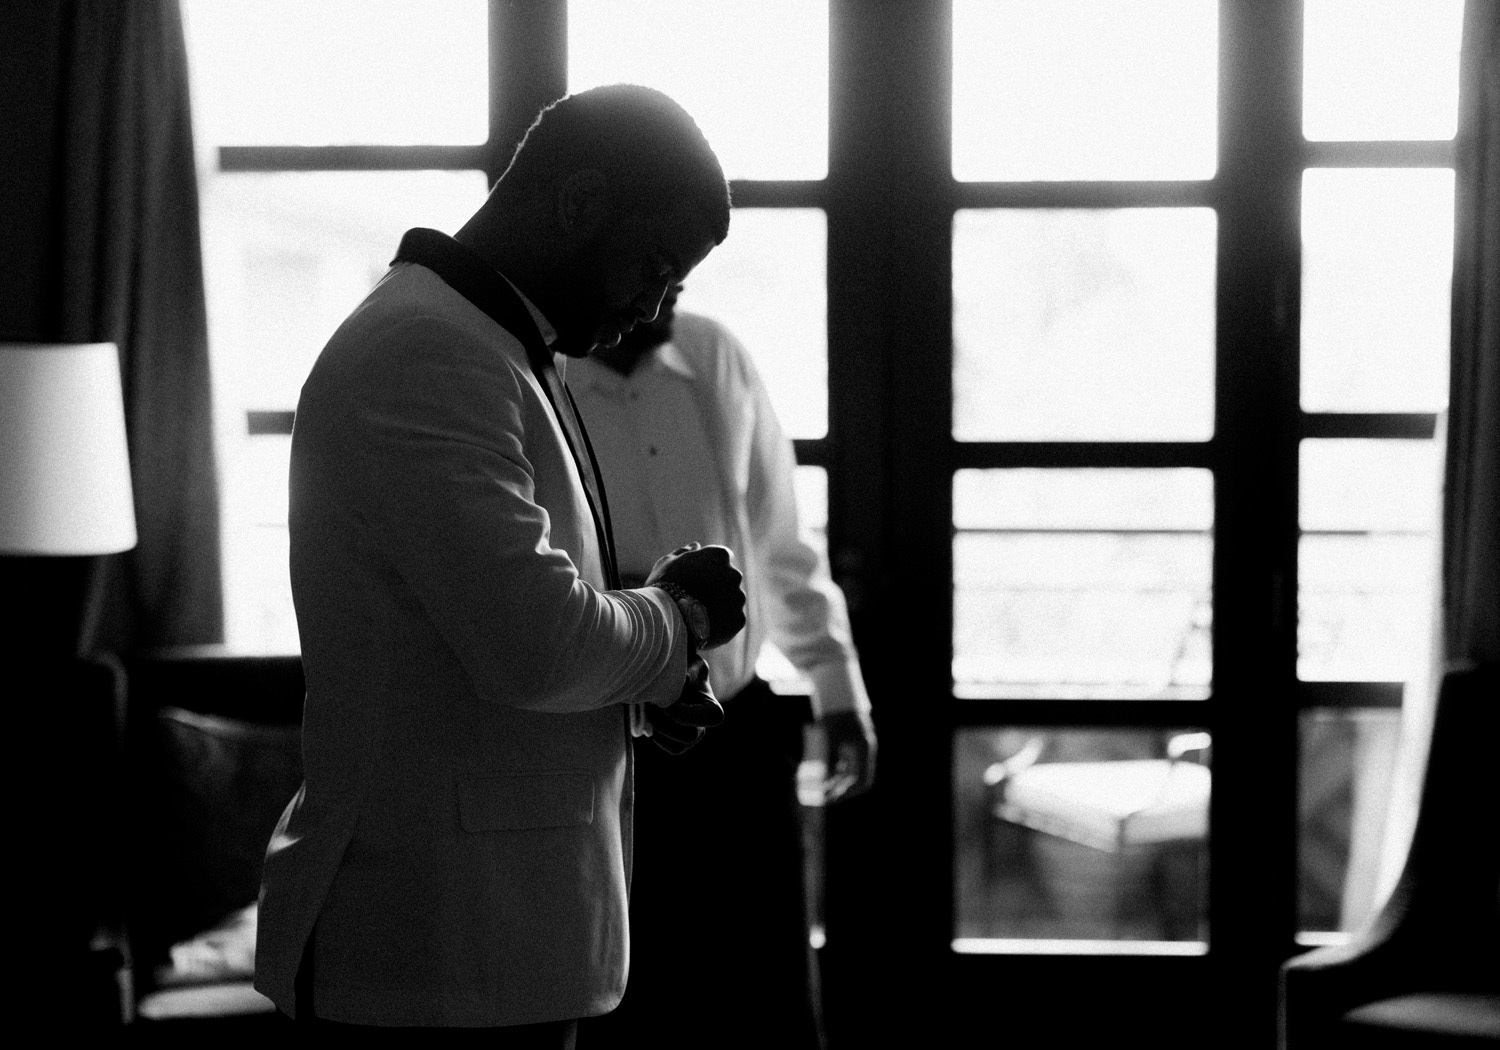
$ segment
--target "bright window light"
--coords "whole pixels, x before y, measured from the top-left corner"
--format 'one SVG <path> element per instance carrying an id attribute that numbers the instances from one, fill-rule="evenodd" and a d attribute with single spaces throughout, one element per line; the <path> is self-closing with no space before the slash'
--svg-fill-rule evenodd
<path id="1" fill-rule="evenodd" d="M 717 153 L 729 179 L 820 179 L 827 174 L 828 106 L 828 9 L 826 0 L 610 0 L 572 0 L 568 5 L 568 91 L 574 92 L 605 83 L 628 82 L 644 84 L 666 92 L 692 114 Z"/>
<path id="2" fill-rule="evenodd" d="M 1213 177 L 1216 166 L 1218 14 L 1213 0 L 955 0 L 953 11 L 953 174 L 962 181 L 1045 180 L 1202 179 Z"/>
<path id="3" fill-rule="evenodd" d="M 1309 411 L 1437 411 L 1447 403 L 1455 185 L 1453 169 L 1314 169 L 1305 172 L 1302 197 L 1303 289 L 1301 312 L 1302 406 Z"/>
<path id="4" fill-rule="evenodd" d="M 483 201 L 487 186 L 482 171 L 341 172 L 217 173 L 202 180 L 201 210 L 218 459 L 220 474 L 226 643 L 239 652 L 297 652 L 299 645 L 287 574 L 287 476 L 289 439 L 283 435 L 247 433 L 247 412 L 290 412 L 316 355 L 340 323 L 385 272 L 406 228 L 422 225 L 453 232 Z"/>
<path id="5" fill-rule="evenodd" d="M 961 469 L 954 474 L 953 678 L 957 697 L 1198 699 L 1207 696 L 1210 680 L 1212 478 L 1201 469 Z"/>
<path id="6" fill-rule="evenodd" d="M 1459 56 L 1464 0 L 1305 0 L 1303 135 L 1310 140 L 1450 140 L 1456 132 Z"/>
<path id="7" fill-rule="evenodd" d="M 1192 440 L 1210 437 L 1213 427 L 1216 215 L 1203 208 L 1040 209 L 964 209 L 955 214 L 953 236 L 954 362 L 953 434 L 960 440 Z"/>
<path id="8" fill-rule="evenodd" d="M 195 130 L 200 141 L 215 145 L 475 144 L 488 137 L 487 4 L 482 0 L 258 0 L 253 3 L 226 3 L 221 0 L 184 0 L 183 11 L 191 65 Z"/>
<path id="9" fill-rule="evenodd" d="M 1312 439 L 1301 443 L 1298 650 L 1298 676 L 1304 680 L 1367 681 L 1418 681 L 1429 669 L 1432 618 L 1436 600 L 1437 551 L 1435 538 L 1441 481 L 1441 456 L 1434 440 Z"/>
<path id="10" fill-rule="evenodd" d="M 726 324 L 751 353 L 784 430 L 793 438 L 820 438 L 827 434 L 827 377 L 826 214 L 819 208 L 759 208 L 733 210 L 730 235 L 687 279 L 678 309 L 710 316 Z"/>

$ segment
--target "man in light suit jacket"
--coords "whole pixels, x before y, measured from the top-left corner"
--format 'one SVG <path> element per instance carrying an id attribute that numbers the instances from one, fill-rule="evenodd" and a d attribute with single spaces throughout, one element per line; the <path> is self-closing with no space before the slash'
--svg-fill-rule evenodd
<path id="1" fill-rule="evenodd" d="M 744 625 L 744 593 L 728 549 L 691 544 L 663 556 L 643 588 L 619 590 L 605 499 L 589 445 L 561 375 L 568 357 L 618 343 L 728 233 L 729 191 L 718 162 L 690 117 L 659 91 L 619 84 L 570 96 L 542 111 L 486 202 L 453 238 L 429 229 L 408 232 L 390 271 L 329 340 L 303 386 L 291 448 L 290 567 L 308 689 L 304 718 L 305 783 L 275 832 L 264 864 L 256 984 L 286 1014 L 320 1027 L 488 1029 L 488 1046 L 572 1046 L 578 1018 L 610 1011 L 622 996 L 630 951 L 625 904 L 631 863 L 632 733 L 680 752 L 722 717 L 697 651 L 726 641 Z"/>

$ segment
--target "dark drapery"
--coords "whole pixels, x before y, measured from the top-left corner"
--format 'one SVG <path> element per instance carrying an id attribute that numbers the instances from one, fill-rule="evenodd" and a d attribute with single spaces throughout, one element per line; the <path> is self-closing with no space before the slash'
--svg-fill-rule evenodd
<path id="1" fill-rule="evenodd" d="M 220 641 L 222 631 L 217 490 L 212 439 L 207 333 L 185 45 L 178 0 L 63 0 L 58 6 L 57 156 L 44 282 L 48 338 L 64 341 L 114 341 L 120 347 L 139 539 L 138 547 L 111 565 L 100 643 L 111 650 Z"/>
<path id="2" fill-rule="evenodd" d="M 1443 655 L 1449 663 L 1500 661 L 1500 4 L 1471 0 L 1467 7 L 1462 64 L 1457 165 L 1456 225 L 1451 374 L 1444 508 L 1442 602 Z"/>
<path id="3" fill-rule="evenodd" d="M 1381 856 L 1377 895 L 1382 898 L 1393 888 L 1406 862 L 1426 772 L 1436 699 L 1446 673 L 1500 660 L 1500 5 L 1490 0 L 1471 0 L 1466 6 L 1460 73 L 1459 120 L 1456 144 L 1455 246 L 1452 303 L 1449 407 L 1439 434 L 1445 434 L 1445 465 L 1440 528 L 1440 567 L 1435 606 L 1436 620 L 1430 683 L 1410 683 L 1402 713 L 1400 751 Z"/>

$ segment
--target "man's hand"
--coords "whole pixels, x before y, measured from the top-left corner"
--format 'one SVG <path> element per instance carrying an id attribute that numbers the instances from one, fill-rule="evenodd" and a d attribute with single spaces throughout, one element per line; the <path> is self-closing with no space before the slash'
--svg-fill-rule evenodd
<path id="1" fill-rule="evenodd" d="M 667 583 L 679 587 L 704 607 L 709 617 L 709 631 L 703 648 L 708 649 L 721 645 L 733 638 L 745 626 L 745 608 L 746 600 L 741 573 L 733 564 L 731 551 L 725 546 L 693 543 L 678 549 L 656 562 L 644 585 Z"/>
<path id="2" fill-rule="evenodd" d="M 826 743 L 826 758 L 828 773 L 823 785 L 825 802 L 832 803 L 862 794 L 874 784 L 877 745 L 874 728 L 868 713 L 862 710 L 832 712 L 819 719 Z"/>
<path id="3" fill-rule="evenodd" d="M 707 728 L 719 725 L 724 719 L 725 713 L 710 684 L 708 667 L 701 657 L 696 657 L 689 665 L 688 679 L 677 701 L 665 708 L 652 704 L 645 707 L 647 720 L 651 728 L 651 740 L 668 753 L 675 755 L 683 753 L 701 740 Z"/>

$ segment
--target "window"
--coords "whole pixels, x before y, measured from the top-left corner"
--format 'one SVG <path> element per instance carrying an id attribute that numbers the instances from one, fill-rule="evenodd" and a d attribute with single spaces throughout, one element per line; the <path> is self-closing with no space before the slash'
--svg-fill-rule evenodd
<path id="1" fill-rule="evenodd" d="M 372 4 L 186 1 L 203 159 L 205 239 L 224 496 L 230 641 L 248 652 L 296 648 L 285 582 L 285 438 L 302 373 L 412 224 L 451 230 L 474 208 L 539 106 L 569 90 L 621 78 L 655 84 L 685 103 L 725 161 L 736 201 L 730 239 L 688 280 L 681 307 L 723 317 L 750 348 L 797 447 L 799 501 L 845 589 L 882 733 L 881 789 L 829 842 L 825 988 L 848 1033 L 881 1039 L 848 1014 L 944 1016 L 983 1032 L 994 988 L 1025 1003 L 1060 1004 L 1058 988 L 1098 990 L 1087 1032 L 1157 1034 L 1167 1017 L 1191 1013 L 1210 1044 L 1237 1042 L 1222 1026 L 1263 1016 L 1263 960 L 1291 953 L 1296 935 L 1330 938 L 1366 915 L 1375 890 L 1357 877 L 1378 843 L 1401 696 L 1424 686 L 1446 372 L 1459 0 L 940 0 L 917 4 L 560 0 Z M 1151 802 L 1184 803 L 1151 819 L 1157 838 L 1103 837 L 1095 821 L 1070 838 L 1004 791 L 1024 767 L 1059 798 L 1086 787 L 1127 825 Z M 1160 761 L 1172 772 L 1151 791 L 1139 779 Z M 898 970 L 901 995 L 869 995 Z"/>
<path id="2" fill-rule="evenodd" d="M 1206 703 L 1214 683 L 1214 463 L 1203 451 L 1215 436 L 1218 216 L 1201 187 L 1218 168 L 1219 13 L 1217 3 L 960 2 L 953 8 L 953 176 L 980 206 L 957 208 L 952 224 L 952 436 L 965 466 L 952 473 L 952 695 L 969 705 L 954 740 L 954 947 L 958 952 L 1201 952 L 1210 934 L 1207 887 L 1208 763 L 1171 763 L 1166 749 L 1186 728 L 1045 725 L 1051 705 L 1093 701 L 1107 708 L 1162 701 Z M 1036 703 L 1037 725 L 1005 721 L 1024 702 Z M 1178 826 L 1138 842 L 1135 831 L 1163 818 Z M 1194 797 L 1170 813 L 1163 800 L 1189 783 Z"/>
<path id="3" fill-rule="evenodd" d="M 1298 452 L 1297 677 L 1301 680 L 1298 926 L 1312 940 L 1357 927 L 1374 907 L 1383 821 L 1398 737 L 1401 698 L 1431 688 L 1431 631 L 1436 608 L 1436 531 L 1441 479 L 1440 435 L 1435 418 L 1446 408 L 1454 195 L 1451 143 L 1455 130 L 1462 0 L 1417 5 L 1407 0 L 1305 0 L 1302 129 L 1307 143 L 1300 189 L 1302 269 L 1300 351 L 1301 439 Z"/>
<path id="4" fill-rule="evenodd" d="M 1213 176 L 1215 165 L 1217 4 L 1203 0 L 1128 0 L 1105 4 L 1084 0 L 960 0 L 953 5 L 953 174 L 964 181 L 1135 179 L 1199 179 Z"/>

